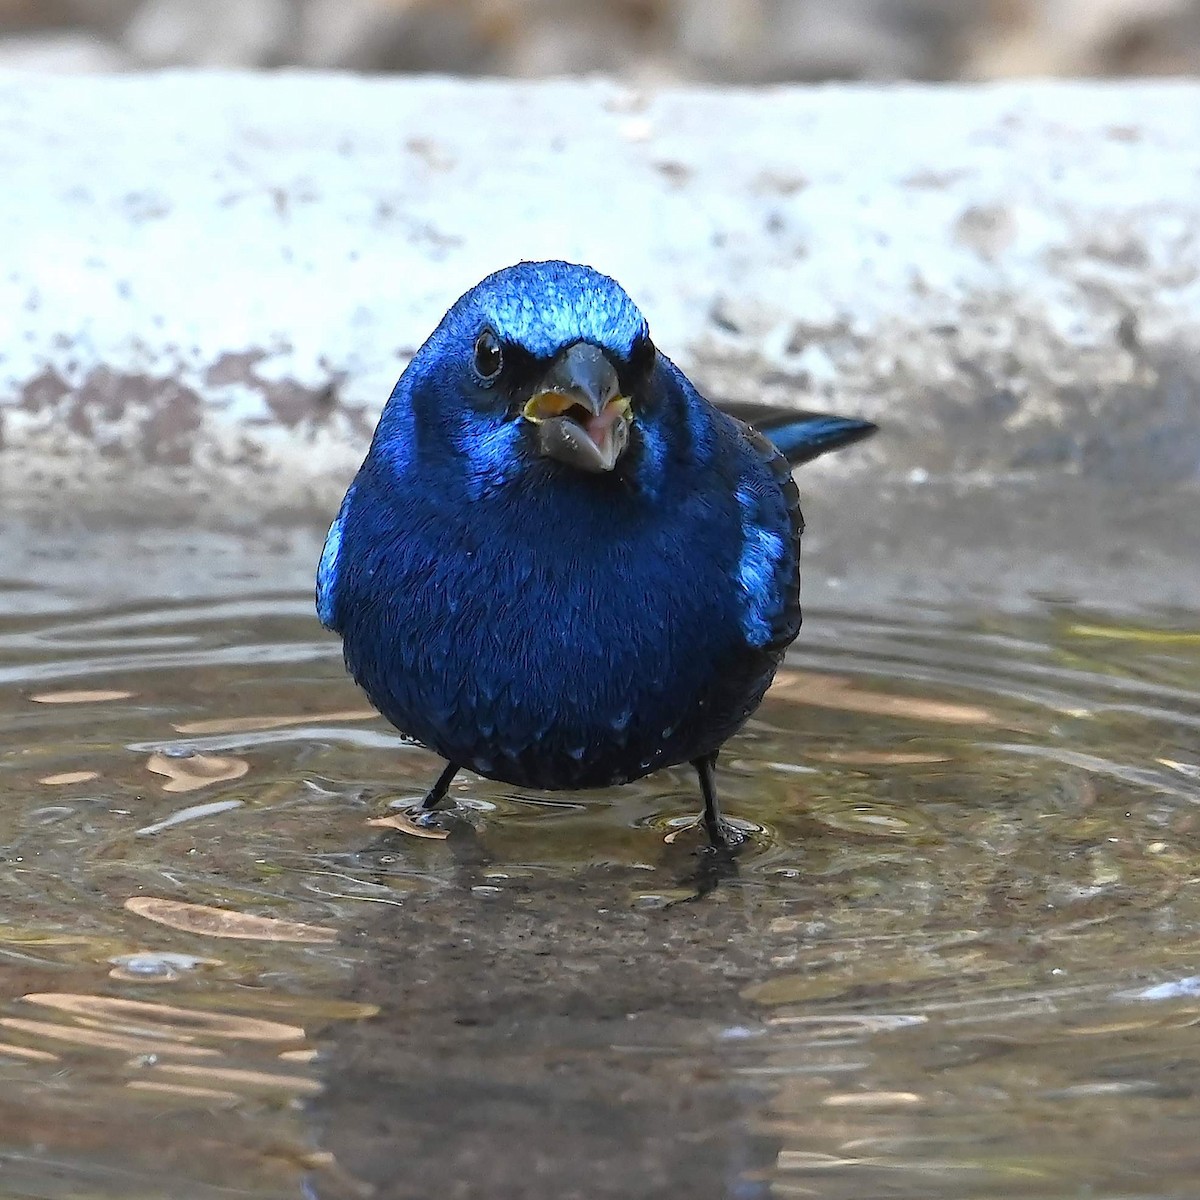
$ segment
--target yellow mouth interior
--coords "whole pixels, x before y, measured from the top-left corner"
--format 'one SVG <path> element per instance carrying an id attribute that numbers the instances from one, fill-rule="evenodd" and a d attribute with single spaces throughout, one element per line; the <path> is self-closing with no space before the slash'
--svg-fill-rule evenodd
<path id="1" fill-rule="evenodd" d="M 591 412 L 575 398 L 566 393 L 555 391 L 546 391 L 534 395 L 521 410 L 524 418 L 536 424 L 569 413 L 577 408 L 583 417 L 583 425 L 594 418 Z M 631 420 L 632 406 L 629 397 L 619 396 L 609 401 L 600 415 L 606 426 L 621 417 Z"/>

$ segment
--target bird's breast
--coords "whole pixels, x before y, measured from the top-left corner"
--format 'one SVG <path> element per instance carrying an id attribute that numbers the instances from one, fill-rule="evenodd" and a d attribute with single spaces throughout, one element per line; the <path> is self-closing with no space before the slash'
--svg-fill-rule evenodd
<path id="1" fill-rule="evenodd" d="M 615 784 L 712 750 L 743 721 L 773 674 L 774 657 L 748 645 L 743 633 L 739 573 L 743 543 L 737 509 L 725 520 L 711 511 L 700 525 L 656 512 L 586 511 L 552 503 L 503 514 L 478 508 L 467 520 L 414 518 L 383 536 L 377 531 L 352 555 L 359 568 L 349 579 L 343 632 L 347 662 L 372 700 L 392 722 L 453 761 L 519 785 L 557 788 Z"/>

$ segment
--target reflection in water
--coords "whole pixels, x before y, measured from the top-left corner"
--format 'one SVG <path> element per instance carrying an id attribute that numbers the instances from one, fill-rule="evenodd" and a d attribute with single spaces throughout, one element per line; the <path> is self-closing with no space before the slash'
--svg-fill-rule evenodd
<path id="1" fill-rule="evenodd" d="M 217 815 L 242 806 L 243 800 L 229 799 L 190 805 L 136 831 L 138 836 L 149 836 L 188 822 Z M 238 778 L 246 771 L 240 771 L 235 775 L 227 775 L 220 778 L 209 777 L 182 790 L 190 790 L 194 787 L 207 786 L 224 778 Z M 173 790 L 168 786 L 164 786 L 163 791 Z"/>
<path id="2" fill-rule="evenodd" d="M 773 700 L 866 714 L 892 716 L 902 720 L 982 727 L 999 723 L 998 718 L 987 708 L 909 695 L 895 695 L 879 690 L 869 690 L 857 687 L 847 678 L 785 668 L 779 674 L 772 690 Z"/>
<path id="3" fill-rule="evenodd" d="M 310 727 L 331 722 L 375 720 L 378 714 L 371 708 L 358 708 L 330 712 L 280 715 L 219 718 L 178 723 L 172 725 L 176 732 L 192 734 L 255 732 L 302 726 Z"/>
<path id="4" fill-rule="evenodd" d="M 163 792 L 184 792 L 196 790 L 217 783 L 239 779 L 249 771 L 249 763 L 242 759 L 194 753 L 184 755 L 157 753 L 151 755 L 146 764 L 147 770 L 166 777 L 168 781 L 162 785 Z"/>
<path id="5" fill-rule="evenodd" d="M 111 978 L 133 982 L 154 982 L 169 983 L 178 981 L 183 974 L 203 966 L 223 966 L 222 960 L 169 952 L 142 952 L 115 956 L 108 961 L 113 964 L 109 974 Z"/>
<path id="6" fill-rule="evenodd" d="M 337 936 L 336 929 L 244 913 L 202 905 L 143 895 L 126 900 L 124 906 L 128 911 L 174 929 L 210 937 L 242 939 L 275 942 L 334 942 Z"/>
<path id="7" fill-rule="evenodd" d="M 802 644 L 759 714 L 723 758 L 727 810 L 755 833 L 733 871 L 702 870 L 688 772 L 666 772 L 616 792 L 547 797 L 461 776 L 441 827 L 410 826 L 402 806 L 420 796 L 431 760 L 369 713 L 343 674 L 336 645 L 316 629 L 304 591 L 71 612 L 0 620 L 0 686 L 9 720 L 0 747 L 0 979 L 0 1172 L 11 1195 L 69 1197 L 364 1196 L 566 1196 L 819 1197 L 1168 1196 L 1191 1194 L 1200 1164 L 1193 1128 L 1200 1064 L 1191 1047 L 1200 1009 L 1195 863 L 1200 855 L 1200 637 L 1179 617 L 1140 627 L 1046 606 L 1039 616 L 967 618 L 934 610 L 881 620 L 810 611 Z"/>
<path id="8" fill-rule="evenodd" d="M 37 782 L 49 786 L 65 786 L 90 782 L 99 778 L 99 771 L 71 771 L 54 774 L 40 778 Z"/>

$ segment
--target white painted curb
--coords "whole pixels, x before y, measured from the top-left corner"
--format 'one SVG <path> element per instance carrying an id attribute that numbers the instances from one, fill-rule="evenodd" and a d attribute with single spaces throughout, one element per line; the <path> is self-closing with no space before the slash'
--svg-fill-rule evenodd
<path id="1" fill-rule="evenodd" d="M 0 75 L 0 435 L 0 487 L 12 504 L 80 483 L 94 496 L 152 479 L 209 490 L 252 475 L 265 503 L 324 503 L 345 479 L 401 366 L 455 296 L 491 269 L 521 258 L 559 256 L 588 262 L 618 277 L 645 310 L 658 344 L 717 393 L 751 395 L 890 418 L 907 434 L 871 454 L 890 470 L 1019 470 L 1074 409 L 1099 421 L 1114 403 L 1163 405 L 1168 441 L 1175 422 L 1200 424 L 1194 398 L 1162 399 L 1164 363 L 1184 372 L 1200 306 L 1200 87 L 1189 83 L 669 90 L 646 95 L 604 82 L 534 84 L 322 75 L 178 73 L 154 76 L 36 78 Z M 954 419 L 997 422 L 1019 451 L 963 453 Z"/>

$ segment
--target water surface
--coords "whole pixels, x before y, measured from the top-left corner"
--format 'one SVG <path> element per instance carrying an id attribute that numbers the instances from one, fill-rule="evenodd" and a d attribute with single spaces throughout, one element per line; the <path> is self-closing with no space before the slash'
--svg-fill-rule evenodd
<path id="1" fill-rule="evenodd" d="M 461 776 L 442 840 L 371 824 L 421 795 L 438 763 L 373 716 L 343 673 L 337 643 L 316 627 L 304 576 L 158 558 L 153 567 L 110 561 L 87 572 L 19 572 L 0 587 L 0 1193 L 23 1197 L 446 1197 L 1151 1197 L 1194 1195 L 1200 1166 L 1196 1127 L 1200 1006 L 1200 620 L 1180 610 L 1113 616 L 1046 598 L 1013 613 L 895 601 L 873 615 L 829 588 L 809 602 L 803 639 L 757 717 L 722 759 L 725 810 L 755 832 L 730 876 L 710 871 L 689 821 L 699 802 L 688 770 L 668 771 L 616 792 L 546 796 Z"/>

